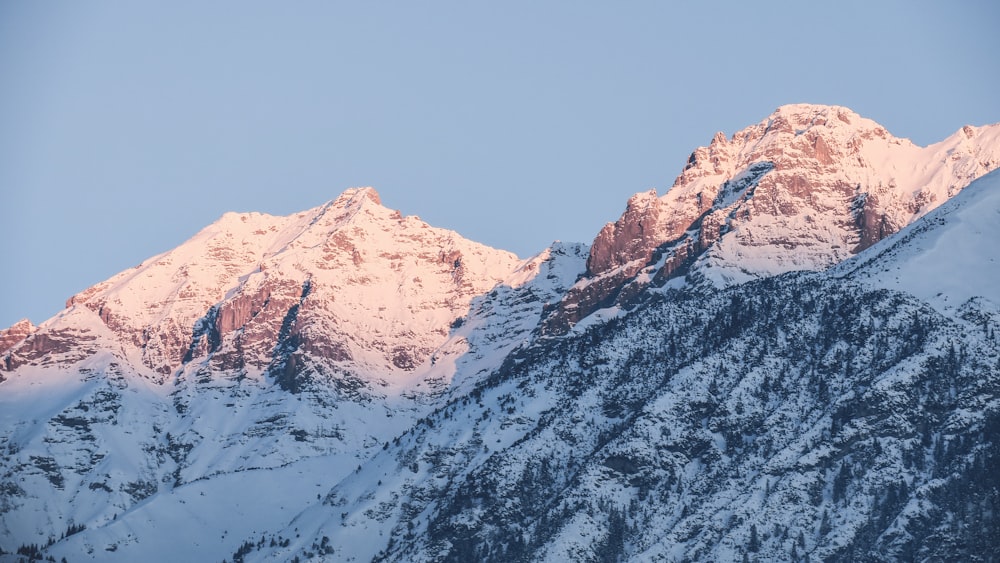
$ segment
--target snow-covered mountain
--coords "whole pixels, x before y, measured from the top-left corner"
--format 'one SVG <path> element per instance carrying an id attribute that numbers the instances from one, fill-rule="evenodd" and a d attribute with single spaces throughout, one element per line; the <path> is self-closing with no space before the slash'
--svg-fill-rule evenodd
<path id="1" fill-rule="evenodd" d="M 447 336 L 449 324 L 467 311 L 470 300 L 504 280 L 521 262 L 514 255 L 477 244 L 382 206 L 373 188 L 349 190 L 324 206 L 289 217 L 229 213 L 184 244 L 70 298 L 65 311 L 47 323 L 23 345 L 12 350 L 8 361 L 12 369 L 44 357 L 50 360 L 60 343 L 78 351 L 82 348 L 59 334 L 77 329 L 100 341 L 100 349 L 110 349 L 148 378 L 157 382 L 200 372 L 249 377 L 295 373 L 281 380 L 291 388 L 308 375 L 333 377 L 339 372 L 365 380 L 381 380 L 386 384 L 408 384 L 420 366 Z M 310 364 L 306 370 L 295 362 Z"/>
<path id="2" fill-rule="evenodd" d="M 18 545 L 46 543 L 76 526 L 111 527 L 121 518 L 129 533 L 110 542 L 125 560 L 143 559 L 160 531 L 135 532 L 135 519 L 174 520 L 208 480 L 226 489 L 259 476 L 265 489 L 275 470 L 294 480 L 304 463 L 317 484 L 328 486 L 429 411 L 462 366 L 468 379 L 499 364 L 506 352 L 524 342 L 540 318 L 545 301 L 555 301 L 582 271 L 587 247 L 558 244 L 536 257 L 523 261 L 510 253 L 485 247 L 382 206 L 374 189 L 351 189 L 324 206 L 288 217 L 229 213 L 179 247 L 70 298 L 64 311 L 36 328 L 25 320 L 4 332 L 0 396 L 1 439 L 7 450 L 0 473 L 4 494 L 0 506 L 0 546 L 9 552 Z M 173 524 L 200 540 L 189 546 L 195 553 L 227 555 L 232 538 L 213 533 L 246 498 L 230 493 L 210 496 L 213 509 Z M 254 516 L 277 526 L 285 496 L 263 496 Z"/>
<path id="3" fill-rule="evenodd" d="M 921 148 L 907 140 L 894 137 L 881 126 L 842 107 L 800 104 L 780 107 L 766 119 L 731 136 L 717 133 L 709 146 L 696 149 L 670 189 L 661 197 L 653 190 L 632 196 L 622 217 L 604 227 L 591 246 L 587 276 L 568 292 L 564 304 L 545 321 L 551 331 L 562 332 L 597 309 L 627 300 L 651 282 L 657 286 L 693 270 L 696 279 L 720 287 L 795 270 L 823 270 L 874 244 L 940 205 L 978 177 L 1000 166 L 1000 125 L 964 127 L 944 141 Z"/>
<path id="4" fill-rule="evenodd" d="M 472 390 L 445 403 L 274 534 L 243 544 L 245 560 L 404 561 L 802 561 L 999 560 L 1000 552 L 1000 344 L 1000 308 L 992 265 L 1000 254 L 980 237 L 993 233 L 1000 210 L 1000 176 L 996 172 L 968 187 L 968 192 L 830 273 L 791 273 L 740 284 L 706 294 L 699 285 L 651 290 L 632 311 L 556 338 L 542 338 L 517 351 Z M 964 269 L 932 276 L 940 281 L 934 298 L 957 306 L 938 308 L 922 299 L 931 280 L 895 281 L 895 271 L 927 271 L 940 241 L 979 249 L 978 261 L 964 262 L 971 252 L 948 264 L 987 270 L 952 284 Z"/>
<path id="5" fill-rule="evenodd" d="M 618 221 L 605 227 L 591 245 L 558 243 L 526 261 L 385 208 L 371 188 L 352 189 L 319 208 L 287 217 L 229 213 L 184 244 L 69 299 L 66 310 L 36 327 L 26 320 L 0 333 L 0 547 L 0 560 L 41 555 L 76 561 L 235 560 L 420 561 L 1000 559 L 1000 482 L 1000 352 L 995 333 L 1000 317 L 994 239 L 1000 220 L 1000 143 L 1000 125 L 964 128 L 941 143 L 921 149 L 842 107 L 796 105 L 781 107 L 765 121 L 695 151 L 670 191 L 635 195 Z"/>

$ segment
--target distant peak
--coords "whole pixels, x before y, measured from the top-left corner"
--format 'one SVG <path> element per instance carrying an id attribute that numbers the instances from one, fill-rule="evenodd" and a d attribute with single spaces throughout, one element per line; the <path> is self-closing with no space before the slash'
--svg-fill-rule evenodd
<path id="1" fill-rule="evenodd" d="M 37 327 L 27 319 L 23 319 L 6 329 L 0 329 L 0 353 L 5 352 L 13 346 L 35 331 Z"/>
<path id="2" fill-rule="evenodd" d="M 850 127 L 856 127 L 860 125 L 871 125 L 875 122 L 865 123 L 867 121 L 852 110 L 846 107 L 811 104 L 791 104 L 780 106 L 769 116 L 769 121 L 774 122 L 784 121 L 797 129 L 802 129 L 821 124 L 829 126 Z"/>
<path id="3" fill-rule="evenodd" d="M 31 331 L 35 330 L 36 326 L 27 318 L 22 318 L 6 330 L 12 330 Z"/>
<path id="4" fill-rule="evenodd" d="M 850 109 L 842 106 L 817 104 L 799 103 L 795 104 L 788 104 L 780 106 L 771 114 L 771 117 L 782 116 L 788 117 L 793 116 L 805 116 L 812 117 L 820 115 L 829 116 L 839 116 L 843 115 L 844 118 L 859 117 L 857 113 Z"/>
<path id="5" fill-rule="evenodd" d="M 334 206 L 348 206 L 352 204 L 359 204 L 367 199 L 378 205 L 382 205 L 381 199 L 377 191 L 372 187 L 356 187 L 345 190 L 334 202 Z"/>

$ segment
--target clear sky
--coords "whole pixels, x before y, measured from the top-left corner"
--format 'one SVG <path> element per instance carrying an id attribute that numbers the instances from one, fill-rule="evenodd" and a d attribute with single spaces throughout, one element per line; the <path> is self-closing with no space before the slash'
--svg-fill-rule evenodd
<path id="1" fill-rule="evenodd" d="M 780 104 L 803 102 L 844 105 L 923 146 L 942 139 L 964 125 L 1000 122 L 1000 5 L 993 1 L 851 0 L 832 2 L 505 1 L 497 2 L 175 1 L 0 1 L 0 328 L 26 316 L 37 323 L 59 312 L 68 296 L 177 245 L 228 210 L 287 214 L 321 205 L 351 186 L 375 186 L 385 205 L 484 243 L 529 256 L 556 240 L 590 242 L 604 223 L 616 219 L 633 192 L 669 188 L 691 151 L 722 130 L 728 135 L 763 119 Z"/>

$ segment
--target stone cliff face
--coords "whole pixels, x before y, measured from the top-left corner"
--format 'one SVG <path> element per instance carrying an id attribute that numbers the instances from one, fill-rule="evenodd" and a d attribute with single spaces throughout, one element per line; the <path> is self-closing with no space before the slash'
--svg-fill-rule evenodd
<path id="1" fill-rule="evenodd" d="M 636 194 L 628 200 L 625 211 L 619 220 L 605 225 L 593 242 L 587 264 L 588 274 L 599 274 L 628 264 L 635 261 L 648 261 L 654 247 L 650 242 L 668 234 L 660 226 L 661 207 L 655 190 Z"/>
<path id="2" fill-rule="evenodd" d="M 545 321 L 546 331 L 561 333 L 597 309 L 626 301 L 649 283 L 661 283 L 691 271 L 696 279 L 722 286 L 792 270 L 821 270 L 839 262 L 890 235 L 947 200 L 973 180 L 1000 166 L 1000 126 L 966 127 L 940 143 L 923 148 L 891 135 L 882 126 L 843 107 L 793 105 L 780 107 L 770 117 L 727 138 L 719 132 L 708 146 L 696 149 L 669 191 L 659 198 L 654 190 L 631 197 L 621 218 L 605 226 L 594 241 L 588 258 L 586 278 L 573 287 Z"/>

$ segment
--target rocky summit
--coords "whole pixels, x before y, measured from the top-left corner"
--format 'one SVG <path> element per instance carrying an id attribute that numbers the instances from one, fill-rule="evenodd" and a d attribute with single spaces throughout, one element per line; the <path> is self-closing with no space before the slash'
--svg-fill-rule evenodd
<path id="1" fill-rule="evenodd" d="M 672 187 L 661 197 L 654 190 L 633 195 L 620 219 L 606 225 L 592 243 L 586 278 L 569 292 L 562 307 L 545 323 L 559 333 L 596 310 L 627 300 L 649 282 L 661 285 L 675 277 L 689 274 L 719 287 L 795 270 L 824 270 L 905 227 L 951 197 L 975 179 L 1000 166 L 1000 126 L 964 127 L 944 141 L 924 148 L 895 137 L 878 124 L 845 108 L 802 104 L 780 107 L 763 122 L 738 132 L 729 139 L 717 132 L 709 146 L 695 149 Z"/>
<path id="2" fill-rule="evenodd" d="M 560 242 L 525 260 L 385 207 L 373 188 L 353 188 L 320 207 L 286 217 L 230 212 L 178 247 L 69 298 L 64 311 L 38 325 L 23 320 L 0 334 L 0 561 L 96 561 L 999 561 L 1000 534 L 1000 257 L 993 242 L 1000 234 L 1000 125 L 966 126 L 938 144 L 921 148 L 846 108 L 803 104 L 780 107 L 766 119 L 728 137 L 721 132 L 691 154 L 671 188 L 637 193 L 589 245 Z"/>

